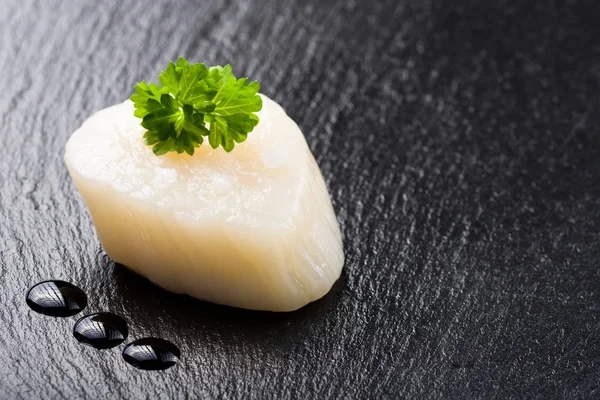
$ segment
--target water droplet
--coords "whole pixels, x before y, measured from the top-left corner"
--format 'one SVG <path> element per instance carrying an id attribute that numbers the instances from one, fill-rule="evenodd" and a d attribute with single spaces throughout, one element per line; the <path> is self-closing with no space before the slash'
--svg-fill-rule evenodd
<path id="1" fill-rule="evenodd" d="M 83 344 L 99 349 L 106 349 L 114 347 L 122 343 L 128 337 L 128 329 L 126 321 L 118 315 L 106 312 L 101 312 L 85 316 L 78 320 L 74 326 L 73 333 L 76 339 Z"/>
<path id="2" fill-rule="evenodd" d="M 137 368 L 144 370 L 164 370 L 169 368 L 176 364 L 180 355 L 179 349 L 172 343 L 162 339 L 156 338 L 144 338 L 135 341 L 127 345 L 123 351 L 123 357 L 126 362 Z"/>
<path id="3" fill-rule="evenodd" d="M 29 289 L 26 295 L 26 302 L 32 310 L 38 313 L 50 316 L 59 317 L 67 317 L 75 315 L 83 310 L 87 305 L 87 296 L 81 289 L 67 282 L 56 280 L 51 280 L 38 283 Z"/>

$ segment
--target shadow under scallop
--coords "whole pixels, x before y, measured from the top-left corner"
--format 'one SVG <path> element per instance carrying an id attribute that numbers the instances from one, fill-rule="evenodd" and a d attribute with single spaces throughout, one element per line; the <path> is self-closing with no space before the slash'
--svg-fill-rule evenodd
<path id="1" fill-rule="evenodd" d="M 117 294 L 122 299 L 122 306 L 135 337 L 147 335 L 161 335 L 166 339 L 194 344 L 199 336 L 210 343 L 245 345 L 256 343 L 265 344 L 293 344 L 294 339 L 302 336 L 321 322 L 329 311 L 336 305 L 345 285 L 345 276 L 344 271 L 329 293 L 322 298 L 296 311 L 284 313 L 246 310 L 205 302 L 186 295 L 175 294 L 162 289 L 143 277 L 129 270 L 118 263 L 114 270 Z"/>

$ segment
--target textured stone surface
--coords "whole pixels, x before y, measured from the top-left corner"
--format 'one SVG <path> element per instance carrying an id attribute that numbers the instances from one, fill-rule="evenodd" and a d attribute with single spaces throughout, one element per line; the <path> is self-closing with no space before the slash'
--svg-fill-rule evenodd
<path id="1" fill-rule="evenodd" d="M 596 1 L 334 1 L 312 0 L 282 1 L 56 1 L 4 0 L 0 9 L 0 142 L 0 322 L 0 398 L 183 398 L 187 395 L 205 398 L 489 398 L 493 397 L 592 398 L 600 396 L 600 45 L 600 11 Z M 180 55 L 210 64 L 231 62 L 239 73 L 262 81 L 263 92 L 283 105 L 304 131 L 328 184 L 343 232 L 347 260 L 343 277 L 326 298 L 295 313 L 274 315 L 220 307 L 168 293 L 110 261 L 102 251 L 89 218 L 61 159 L 65 141 L 90 113 L 125 99 L 139 79 L 153 79 L 167 61 Z M 181 365 L 163 373 L 139 372 L 122 361 L 119 348 L 103 351 L 80 346 L 69 333 L 77 317 L 58 320 L 32 313 L 25 304 L 25 292 L 32 283 L 51 278 L 70 280 L 89 293 L 89 312 L 104 310 L 121 314 L 130 322 L 130 340 L 156 334 L 181 346 Z"/>

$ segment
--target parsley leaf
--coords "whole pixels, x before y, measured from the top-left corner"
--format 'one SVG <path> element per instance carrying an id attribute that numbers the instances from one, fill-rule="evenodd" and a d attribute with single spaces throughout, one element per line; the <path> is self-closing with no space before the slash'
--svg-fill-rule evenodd
<path id="1" fill-rule="evenodd" d="M 262 109 L 262 100 L 258 93 L 261 87 L 257 81 L 249 83 L 246 78 L 237 79 L 233 73 L 230 65 L 207 68 L 204 64 L 190 64 L 181 57 L 176 63 L 170 62 L 165 70 L 159 74 L 159 80 L 162 86 L 153 83 L 149 84 L 143 81 L 135 86 L 135 93 L 129 98 L 134 104 L 134 115 L 142 120 L 141 125 L 148 131 L 144 134 L 145 144 L 153 146 L 153 151 L 157 156 L 173 151 L 193 155 L 195 148 L 199 147 L 207 135 L 209 144 L 214 148 L 221 146 L 229 153 L 234 148 L 236 143 L 242 143 L 260 120 L 255 113 Z"/>

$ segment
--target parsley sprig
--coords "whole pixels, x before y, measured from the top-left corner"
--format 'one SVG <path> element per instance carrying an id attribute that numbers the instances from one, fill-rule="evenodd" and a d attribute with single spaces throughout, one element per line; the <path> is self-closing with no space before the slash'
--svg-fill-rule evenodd
<path id="1" fill-rule="evenodd" d="M 135 108 L 134 116 L 142 118 L 141 124 L 147 131 L 144 136 L 146 144 L 151 145 L 154 153 L 159 156 L 172 151 L 193 155 L 195 148 L 200 146 L 206 136 L 212 148 L 222 147 L 229 153 L 237 143 L 243 142 L 258 123 L 259 119 L 255 113 L 262 109 L 262 99 L 258 94 L 260 87 L 258 81 L 250 82 L 245 78 L 237 79 L 233 73 L 230 65 L 207 68 L 204 64 L 190 64 L 182 57 L 176 63 L 170 62 L 165 71 L 159 73 L 159 79 L 162 86 L 152 83 L 141 82 L 135 86 L 135 92 L 130 98 Z"/>

